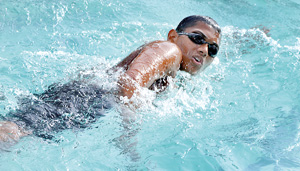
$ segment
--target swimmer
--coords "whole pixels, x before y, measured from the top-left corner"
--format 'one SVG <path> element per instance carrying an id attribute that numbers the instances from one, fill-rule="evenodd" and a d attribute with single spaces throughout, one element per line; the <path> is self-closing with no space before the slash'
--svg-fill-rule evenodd
<path id="1" fill-rule="evenodd" d="M 194 75 L 205 70 L 213 61 L 218 52 L 220 42 L 221 30 L 217 23 L 212 18 L 204 16 L 193 15 L 185 18 L 180 22 L 176 29 L 170 30 L 166 41 L 155 41 L 142 46 L 116 65 L 113 70 L 123 69 L 125 72 L 118 81 L 120 90 L 120 95 L 131 99 L 134 94 L 138 94 L 138 87 L 145 87 L 154 90 L 163 91 L 168 85 L 168 77 L 174 78 L 178 70 L 184 71 Z M 0 141 L 9 141 L 10 138 L 16 141 L 20 138 L 29 134 L 28 131 L 24 131 L 19 125 L 9 121 L 0 122 Z M 55 115 L 48 113 L 46 117 L 52 119 L 58 115 L 56 112 Z M 60 127 L 60 125 L 55 125 L 61 129 L 70 128 L 72 127 Z M 69 123 L 54 122 L 59 124 L 70 125 Z M 49 100 L 47 93 L 44 93 Z M 37 96 L 40 98 L 45 96 Z M 57 99 L 53 102 L 57 103 Z M 52 109 L 47 111 L 53 111 Z"/>

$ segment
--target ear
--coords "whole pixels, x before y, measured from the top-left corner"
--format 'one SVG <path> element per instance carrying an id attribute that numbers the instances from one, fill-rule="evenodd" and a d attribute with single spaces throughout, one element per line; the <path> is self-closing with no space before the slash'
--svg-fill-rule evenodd
<path id="1" fill-rule="evenodd" d="M 168 35 L 168 39 L 167 40 L 172 42 L 175 43 L 177 42 L 178 35 L 176 31 L 176 30 L 173 29 L 169 31 Z"/>

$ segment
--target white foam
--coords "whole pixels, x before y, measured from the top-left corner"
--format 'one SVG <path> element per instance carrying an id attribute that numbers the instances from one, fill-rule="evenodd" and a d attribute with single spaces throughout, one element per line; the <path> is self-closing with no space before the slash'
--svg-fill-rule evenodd
<path id="1" fill-rule="evenodd" d="M 263 31 L 258 28 L 242 29 L 236 27 L 230 26 L 226 26 L 222 28 L 222 31 L 223 37 L 228 37 L 232 39 L 238 39 L 236 40 L 243 38 L 253 39 L 259 42 L 262 41 L 261 43 L 270 45 L 277 48 L 281 48 L 282 46 L 277 42 L 279 41 L 275 40 L 270 36 L 269 36 Z"/>
<path id="2" fill-rule="evenodd" d="M 7 61 L 9 59 L 7 59 L 0 57 L 0 61 Z"/>

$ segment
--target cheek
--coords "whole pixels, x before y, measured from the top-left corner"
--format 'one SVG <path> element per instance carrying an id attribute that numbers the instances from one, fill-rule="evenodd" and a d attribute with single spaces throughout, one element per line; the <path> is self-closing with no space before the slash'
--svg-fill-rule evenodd
<path id="1" fill-rule="evenodd" d="M 208 59 L 208 63 L 211 64 L 214 60 L 215 59 L 211 57 L 207 57 L 210 59 Z"/>
<path id="2" fill-rule="evenodd" d="M 212 59 L 207 59 L 205 63 L 205 67 L 209 66 L 213 61 L 214 59 L 210 57 L 207 57 Z"/>
<path id="3" fill-rule="evenodd" d="M 181 40 L 178 45 L 179 45 L 179 46 L 181 50 L 183 55 L 188 56 L 191 51 L 190 47 L 191 47 L 190 43 L 184 40 Z"/>
<path id="4" fill-rule="evenodd" d="M 192 53 L 192 51 L 189 47 L 185 46 L 182 48 L 182 55 L 183 55 L 188 58 L 190 58 L 190 57 Z"/>

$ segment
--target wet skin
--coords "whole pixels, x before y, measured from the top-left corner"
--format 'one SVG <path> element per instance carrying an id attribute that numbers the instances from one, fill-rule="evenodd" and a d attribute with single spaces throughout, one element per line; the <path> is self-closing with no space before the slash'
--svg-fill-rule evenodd
<path id="1" fill-rule="evenodd" d="M 120 87 L 121 95 L 130 98 L 134 94 L 136 89 L 137 89 L 136 84 L 142 87 L 152 88 L 153 86 L 158 85 L 158 88 L 162 88 L 162 89 L 168 85 L 166 77 L 169 76 L 175 77 L 178 70 L 185 71 L 193 75 L 204 70 L 213 62 L 214 58 L 208 55 L 208 45 L 204 44 L 200 45 L 193 42 L 185 35 L 179 35 L 173 28 L 168 35 L 168 41 L 158 41 L 152 42 L 135 51 L 117 65 L 117 67 L 123 67 L 125 71 L 124 75 L 120 77 L 119 83 Z M 203 22 L 197 22 L 196 25 L 186 28 L 184 32 L 189 33 L 199 33 L 205 36 L 205 41 L 211 44 L 215 43 L 219 45 L 220 41 L 220 36 L 215 29 Z"/>
<path id="2" fill-rule="evenodd" d="M 0 142 L 6 142 L 17 141 L 22 137 L 30 134 L 30 132 L 26 132 L 22 129 L 19 128 L 18 125 L 12 122 L 6 121 L 0 121 Z"/>

